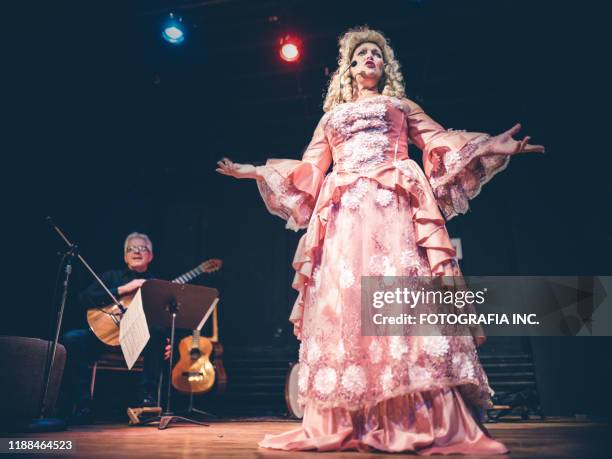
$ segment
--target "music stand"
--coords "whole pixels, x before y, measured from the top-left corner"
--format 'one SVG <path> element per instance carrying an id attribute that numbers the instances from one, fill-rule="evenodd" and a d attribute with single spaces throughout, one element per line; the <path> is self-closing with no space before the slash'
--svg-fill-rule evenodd
<path id="1" fill-rule="evenodd" d="M 219 293 L 216 289 L 202 286 L 182 284 L 159 280 L 147 280 L 141 288 L 142 301 L 148 323 L 161 328 L 170 327 L 171 331 L 170 344 L 171 351 L 168 366 L 168 383 L 166 407 L 159 418 L 151 418 L 147 423 L 159 420 L 159 429 L 163 430 L 172 422 L 180 421 L 207 426 L 209 425 L 183 416 L 175 415 L 171 410 L 172 374 L 174 347 L 175 331 L 177 327 L 191 329 L 195 329 L 205 316 L 216 303 Z"/>

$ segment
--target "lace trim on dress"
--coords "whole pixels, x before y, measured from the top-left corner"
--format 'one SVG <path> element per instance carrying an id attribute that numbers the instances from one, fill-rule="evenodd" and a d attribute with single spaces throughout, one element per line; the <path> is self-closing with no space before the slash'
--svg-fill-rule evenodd
<path id="1" fill-rule="evenodd" d="M 471 336 L 429 336 L 408 338 L 402 336 L 374 337 L 369 345 L 367 355 L 353 352 L 349 346 L 345 347 L 343 338 L 332 339 L 319 336 L 311 336 L 300 344 L 299 403 L 309 400 L 322 407 L 343 407 L 347 409 L 356 409 L 377 404 L 385 399 L 416 392 L 458 386 L 471 401 L 484 407 L 491 406 L 491 397 L 494 393 L 482 368 L 478 363 L 478 358 Z M 394 364 L 404 361 L 405 365 Z"/>
<path id="2" fill-rule="evenodd" d="M 504 170 L 509 164 L 510 156 L 502 155 L 486 155 L 486 146 L 490 139 L 489 135 L 485 134 L 475 138 L 462 147 L 459 151 L 453 151 L 444 153 L 441 161 L 438 162 L 438 166 L 430 178 L 430 183 L 439 205 L 447 220 L 459 214 L 465 214 L 469 209 L 469 201 L 477 196 L 485 184 L 492 179 L 494 175 Z"/>
<path id="3" fill-rule="evenodd" d="M 287 220 L 286 228 L 296 231 L 307 227 L 312 209 L 307 204 L 308 195 L 299 190 L 287 179 L 273 169 L 268 167 L 259 167 L 258 170 L 264 180 L 256 180 L 259 190 L 268 211 L 272 214 Z"/>
<path id="4" fill-rule="evenodd" d="M 337 165 L 338 169 L 353 172 L 362 172 L 370 170 L 384 163 L 385 159 L 384 153 L 389 147 L 389 140 L 386 134 L 390 128 L 390 123 L 387 116 L 388 102 L 397 108 L 403 110 L 403 105 L 396 98 L 380 95 L 360 101 L 349 102 L 338 105 L 330 112 L 327 124 L 338 135 L 345 141 L 343 154 Z"/>

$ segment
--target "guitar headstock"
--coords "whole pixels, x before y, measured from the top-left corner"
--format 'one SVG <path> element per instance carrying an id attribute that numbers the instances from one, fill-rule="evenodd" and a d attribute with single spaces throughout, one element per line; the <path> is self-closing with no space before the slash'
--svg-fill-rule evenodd
<path id="1" fill-rule="evenodd" d="M 210 259 L 203 262 L 199 265 L 199 267 L 203 272 L 207 273 L 211 273 L 219 270 L 221 267 L 223 263 L 221 259 Z"/>

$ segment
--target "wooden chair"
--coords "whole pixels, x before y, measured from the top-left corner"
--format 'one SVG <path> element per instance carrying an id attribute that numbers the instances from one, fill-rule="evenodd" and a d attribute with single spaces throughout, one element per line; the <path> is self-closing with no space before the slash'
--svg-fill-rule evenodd
<path id="1" fill-rule="evenodd" d="M 93 401 L 94 395 L 97 371 L 129 371 L 125 363 L 125 360 L 119 346 L 103 353 L 97 360 L 92 363 L 91 367 L 92 371 L 90 387 L 90 396 Z M 212 334 L 209 338 L 212 343 L 219 343 L 218 318 L 217 306 L 213 311 Z M 163 374 L 167 365 L 162 365 L 159 377 L 157 396 L 158 406 L 161 402 L 161 390 Z M 140 355 L 133 367 L 131 371 L 136 371 L 143 372 L 144 357 Z"/>
<path id="2" fill-rule="evenodd" d="M 130 371 L 127 367 L 119 346 L 102 354 L 97 360 L 92 363 L 91 367 L 92 371 L 90 387 L 90 396 L 93 401 L 95 390 L 97 371 Z M 143 356 L 139 356 L 131 371 L 143 372 L 144 359 Z M 160 381 L 158 385 L 157 398 L 158 405 L 161 398 L 161 371 L 160 373 Z"/>

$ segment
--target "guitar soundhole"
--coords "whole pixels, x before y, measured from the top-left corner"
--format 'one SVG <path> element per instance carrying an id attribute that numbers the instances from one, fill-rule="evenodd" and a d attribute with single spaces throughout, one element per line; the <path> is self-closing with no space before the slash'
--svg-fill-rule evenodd
<path id="1" fill-rule="evenodd" d="M 190 354 L 190 355 L 191 360 L 196 360 L 200 358 L 201 357 L 201 353 L 199 349 L 191 349 Z"/>

